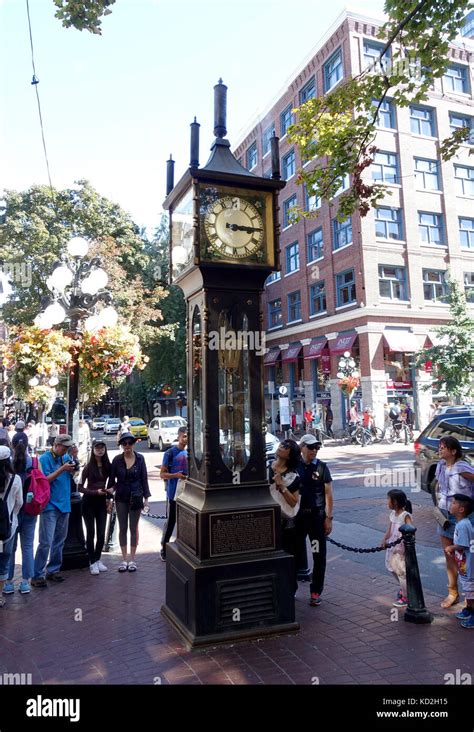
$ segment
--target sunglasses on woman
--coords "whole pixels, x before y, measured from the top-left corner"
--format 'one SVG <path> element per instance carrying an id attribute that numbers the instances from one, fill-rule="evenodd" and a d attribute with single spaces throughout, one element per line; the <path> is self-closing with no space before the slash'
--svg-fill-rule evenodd
<path id="1" fill-rule="evenodd" d="M 121 443 L 125 446 L 131 446 L 135 443 L 132 441 L 128 440 Z"/>

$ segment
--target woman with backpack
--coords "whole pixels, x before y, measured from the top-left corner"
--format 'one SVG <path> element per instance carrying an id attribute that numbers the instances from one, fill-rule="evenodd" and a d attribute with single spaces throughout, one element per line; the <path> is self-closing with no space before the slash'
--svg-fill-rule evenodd
<path id="1" fill-rule="evenodd" d="M 10 463 L 11 451 L 7 446 L 0 446 L 0 591 L 3 591 L 5 583 L 8 577 L 8 569 L 14 538 L 18 523 L 18 514 L 22 506 L 22 486 L 20 477 L 14 474 Z M 6 599 L 0 596 L 0 608 L 5 605 Z"/>
<path id="2" fill-rule="evenodd" d="M 25 512 L 25 506 L 27 502 L 28 484 L 28 477 L 32 467 L 32 458 L 28 453 L 23 442 L 17 442 L 11 462 L 14 474 L 21 478 L 23 505 L 18 515 L 18 525 L 13 540 L 12 548 L 8 570 L 8 577 L 3 589 L 3 594 L 12 594 L 15 590 L 13 580 L 15 568 L 15 556 L 19 537 L 20 537 L 22 557 L 22 580 L 19 587 L 20 594 L 26 594 L 30 592 L 29 580 L 33 576 L 34 558 L 33 547 L 37 515 L 31 515 Z"/>
<path id="3" fill-rule="evenodd" d="M 82 512 L 87 531 L 86 546 L 90 563 L 90 574 L 95 575 L 107 571 L 107 567 L 101 562 L 101 554 L 104 546 L 107 511 L 107 498 L 112 499 L 112 490 L 106 490 L 106 484 L 111 472 L 111 464 L 108 456 L 106 444 L 102 439 L 94 440 L 91 457 L 82 472 L 78 488 L 84 495 L 82 502 Z"/>

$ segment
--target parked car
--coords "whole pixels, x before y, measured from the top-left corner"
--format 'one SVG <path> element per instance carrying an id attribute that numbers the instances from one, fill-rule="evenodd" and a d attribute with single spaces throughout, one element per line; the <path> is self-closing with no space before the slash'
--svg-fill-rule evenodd
<path id="1" fill-rule="evenodd" d="M 443 437 L 452 436 L 458 439 L 463 449 L 465 458 L 469 462 L 474 466 L 474 407 L 459 408 L 436 415 L 430 423 L 421 433 L 414 444 L 415 454 L 415 469 L 419 472 L 421 489 L 431 493 L 434 502 L 436 502 L 434 491 L 434 480 L 436 468 L 439 458 L 438 450 L 439 446 L 439 440 Z"/>
<path id="2" fill-rule="evenodd" d="M 162 417 L 154 418 L 150 423 L 148 429 L 148 445 L 150 449 L 157 447 L 161 452 L 173 444 L 177 439 L 179 426 L 187 426 L 186 420 L 178 416 L 173 417 Z"/>
<path id="3" fill-rule="evenodd" d="M 87 413 L 83 413 L 82 418 L 91 429 L 92 425 L 93 420 L 91 415 Z"/>
<path id="4" fill-rule="evenodd" d="M 92 429 L 95 430 L 103 430 L 105 423 L 107 419 L 111 418 L 111 414 L 106 414 L 99 417 L 95 417 L 92 422 Z"/>
<path id="5" fill-rule="evenodd" d="M 265 434 L 265 454 L 267 460 L 275 458 L 277 448 L 280 443 L 279 439 L 271 433 L 267 431 Z M 250 424 L 248 418 L 245 421 L 245 443 L 246 453 L 250 454 Z M 225 446 L 226 442 L 224 431 L 220 429 L 220 443 Z"/>
<path id="6" fill-rule="evenodd" d="M 148 428 L 144 420 L 140 418 L 131 417 L 129 420 L 129 429 L 130 433 L 134 435 L 134 437 L 141 439 L 142 438 L 147 438 L 148 434 Z"/>
<path id="7" fill-rule="evenodd" d="M 114 434 L 118 432 L 120 428 L 121 422 L 120 418 L 109 418 L 105 421 L 104 428 L 104 434 Z"/>

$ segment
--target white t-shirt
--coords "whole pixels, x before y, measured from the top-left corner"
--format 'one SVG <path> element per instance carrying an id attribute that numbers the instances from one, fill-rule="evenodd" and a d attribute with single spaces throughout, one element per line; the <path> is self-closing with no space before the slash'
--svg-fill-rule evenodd
<path id="1" fill-rule="evenodd" d="M 23 504 L 23 496 L 22 485 L 20 476 L 15 475 L 9 492 L 7 498 L 7 507 L 8 511 L 11 516 L 12 525 L 11 529 L 10 540 L 13 536 L 18 526 L 18 520 L 17 516 Z M 8 477 L 4 493 L 0 494 L 0 497 L 4 497 L 9 485 L 11 477 Z M 4 542 L 0 541 L 0 552 L 3 552 L 3 546 Z"/>
<path id="2" fill-rule="evenodd" d="M 439 508 L 449 511 L 453 495 L 457 493 L 466 495 L 473 499 L 474 497 L 474 482 L 462 477 L 461 473 L 465 472 L 470 473 L 474 473 L 474 469 L 470 464 L 465 461 L 461 460 L 456 461 L 451 467 L 447 466 L 445 460 L 440 460 L 436 469 L 435 477 L 439 485 Z"/>

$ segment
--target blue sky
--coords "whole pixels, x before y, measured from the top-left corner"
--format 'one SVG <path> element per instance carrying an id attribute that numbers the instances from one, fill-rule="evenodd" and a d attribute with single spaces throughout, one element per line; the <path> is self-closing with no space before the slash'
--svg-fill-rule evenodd
<path id="1" fill-rule="evenodd" d="M 36 65 L 52 182 L 56 188 L 68 187 L 77 179 L 88 179 L 100 193 L 119 203 L 139 224 L 151 227 L 159 223 L 165 191 L 165 162 L 171 152 L 176 162 L 176 180 L 189 163 L 189 125 L 195 114 L 201 125 L 201 165 L 205 163 L 212 140 L 213 86 L 221 76 L 228 87 L 228 139 L 235 145 L 241 130 L 268 104 L 346 6 L 346 2 L 315 0 L 241 0 L 117 0 L 110 15 L 103 20 L 103 36 L 63 28 L 55 17 L 53 0 L 29 0 Z M 0 187 L 21 190 L 47 181 L 34 88 L 25 0 L 0 0 L 0 42 L 1 136 Z M 350 7 L 368 15 L 382 13 L 383 0 L 365 0 Z"/>

